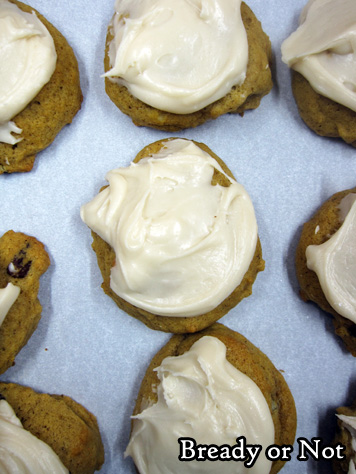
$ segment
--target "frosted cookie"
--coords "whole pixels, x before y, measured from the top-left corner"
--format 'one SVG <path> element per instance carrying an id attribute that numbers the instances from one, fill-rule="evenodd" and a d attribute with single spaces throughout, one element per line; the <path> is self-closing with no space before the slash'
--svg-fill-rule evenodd
<path id="1" fill-rule="evenodd" d="M 263 96 L 270 92 L 272 85 L 270 64 L 271 60 L 271 45 L 268 37 L 263 31 L 260 23 L 247 5 L 239 0 L 232 2 L 228 0 L 193 2 L 185 0 L 147 0 L 139 2 L 130 0 L 115 2 L 115 14 L 108 30 L 104 63 L 106 92 L 117 107 L 131 118 L 136 125 L 171 131 L 198 126 L 206 121 L 231 112 L 243 115 L 244 111 L 258 107 Z"/>
<path id="2" fill-rule="evenodd" d="M 15 357 L 26 343 L 36 328 L 41 316 L 42 308 L 38 299 L 39 281 L 41 276 L 47 269 L 50 263 L 49 257 L 42 243 L 33 237 L 18 232 L 8 231 L 0 238 L 0 374 L 4 372 L 14 364 Z"/>
<path id="3" fill-rule="evenodd" d="M 0 40 L 3 46 L 0 50 L 0 173 L 23 172 L 32 170 L 36 154 L 48 146 L 64 126 L 70 123 L 81 106 L 82 96 L 80 85 L 78 65 L 73 51 L 61 33 L 33 8 L 15 0 L 0 0 Z"/>
<path id="4" fill-rule="evenodd" d="M 4 466 L 6 472 L 14 472 L 6 469 L 14 463 L 23 463 L 31 474 L 90 474 L 100 469 L 104 461 L 104 450 L 96 417 L 80 404 L 67 396 L 38 393 L 27 387 L 15 384 L 0 382 L 0 394 L 3 398 L 0 402 L 0 466 Z"/>
<path id="5" fill-rule="evenodd" d="M 352 355 L 356 357 L 356 275 L 355 271 L 356 259 L 356 244 L 355 240 L 356 216 L 356 187 L 334 195 L 324 203 L 312 218 L 304 225 L 296 253 L 296 268 L 302 297 L 305 301 L 310 300 L 316 303 L 325 311 L 332 314 L 335 331 L 343 340 L 347 349 Z"/>
<path id="6" fill-rule="evenodd" d="M 299 27 L 282 45 L 282 60 L 293 69 L 292 82 L 293 93 L 301 116 L 304 121 L 313 131 L 322 136 L 331 137 L 339 137 L 351 145 L 356 146 L 356 59 L 353 39 L 356 33 L 356 4 L 354 0 L 310 0 L 301 14 Z"/>
<path id="7" fill-rule="evenodd" d="M 345 447 L 344 454 L 346 459 L 340 460 L 337 459 L 333 460 L 333 469 L 336 474 L 353 474 L 356 470 L 356 402 L 354 402 L 351 407 L 341 407 L 337 408 L 336 413 L 338 420 L 338 425 L 333 442 L 334 446 L 339 444 Z"/>
<path id="8" fill-rule="evenodd" d="M 125 455 L 133 458 L 138 472 L 148 474 L 195 472 L 230 473 L 240 472 L 259 473 L 277 473 L 284 464 L 281 460 L 273 463 L 264 456 L 265 447 L 275 444 L 293 445 L 296 428 L 296 412 L 293 397 L 283 377 L 266 355 L 240 334 L 217 323 L 203 331 L 192 335 L 174 335 L 168 342 L 153 358 L 142 381 L 133 414 L 131 436 Z M 178 459 L 179 455 L 184 456 L 184 444 L 178 442 L 178 438 L 191 438 L 199 445 L 223 447 L 220 455 L 225 457 L 225 462 L 205 460 L 184 462 Z M 236 446 L 238 437 L 244 437 L 247 444 L 260 445 L 262 449 L 253 466 L 248 466 L 244 469 L 242 461 L 228 460 L 226 446 Z"/>
<path id="9" fill-rule="evenodd" d="M 195 332 L 208 326 L 220 318 L 245 297 L 251 294 L 253 284 L 258 272 L 264 269 L 256 219 L 252 202 L 243 186 L 237 183 L 224 163 L 204 144 L 182 139 L 170 139 L 156 142 L 144 148 L 128 168 L 119 168 L 108 173 L 106 178 L 109 183 L 92 201 L 81 207 L 81 219 L 93 230 L 93 246 L 103 278 L 102 288 L 124 311 L 145 323 L 149 328 L 176 333 Z"/>

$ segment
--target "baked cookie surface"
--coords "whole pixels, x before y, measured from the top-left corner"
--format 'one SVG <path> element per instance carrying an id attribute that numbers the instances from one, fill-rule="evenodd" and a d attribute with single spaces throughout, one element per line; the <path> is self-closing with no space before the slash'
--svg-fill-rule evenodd
<path id="1" fill-rule="evenodd" d="M 173 335 L 166 345 L 154 356 L 146 372 L 141 384 L 133 413 L 133 417 L 140 413 L 146 408 L 158 402 L 156 386 L 160 383 L 155 369 L 160 366 L 163 360 L 168 357 L 180 356 L 188 351 L 196 341 L 205 336 L 217 337 L 226 347 L 226 358 L 233 366 L 255 382 L 261 391 L 268 405 L 273 421 L 275 433 L 275 445 L 293 445 L 296 429 L 296 411 L 293 397 L 283 377 L 266 355 L 243 336 L 221 324 L 217 323 L 195 334 Z M 278 461 L 273 463 L 270 472 L 277 473 L 283 466 L 284 462 Z"/>
<path id="2" fill-rule="evenodd" d="M 242 1 L 241 8 L 242 19 L 247 33 L 249 53 L 246 77 L 245 81 L 239 86 L 234 86 L 227 95 L 202 109 L 188 114 L 177 114 L 163 111 L 148 105 L 133 96 L 125 86 L 116 83 L 105 77 L 105 88 L 109 97 L 122 112 L 130 116 L 136 126 L 145 126 L 168 131 L 176 131 L 196 126 L 227 113 L 237 113 L 241 115 L 247 110 L 257 108 L 263 96 L 269 93 L 272 87 L 272 78 L 270 66 L 272 56 L 270 40 L 263 30 L 260 23 L 247 5 Z M 104 66 L 106 73 L 110 68 L 108 53 L 108 46 L 112 39 L 112 35 L 109 26 L 106 42 L 106 48 Z"/>
<path id="3" fill-rule="evenodd" d="M 11 406 L 25 429 L 49 445 L 59 457 L 71 474 L 90 474 L 100 469 L 104 461 L 104 450 L 96 417 L 80 404 L 69 397 L 64 395 L 53 395 L 36 392 L 28 387 L 11 383 L 0 382 L 0 393 Z"/>
<path id="4" fill-rule="evenodd" d="M 23 11 L 30 13 L 34 11 L 38 17 L 48 30 L 53 38 L 57 54 L 57 61 L 55 70 L 50 80 L 27 106 L 12 119 L 22 131 L 21 136 L 22 140 L 14 145 L 0 142 L 0 173 L 26 172 L 31 170 L 37 153 L 50 145 L 56 136 L 64 126 L 70 123 L 81 106 L 82 98 L 78 65 L 74 52 L 62 34 L 40 14 L 31 7 L 15 0 L 9 0 Z"/>
<path id="5" fill-rule="evenodd" d="M 134 305 L 119 296 L 112 290 L 110 282 L 112 268 L 115 264 L 116 258 L 113 248 L 96 233 L 92 230 L 93 242 L 92 247 L 96 254 L 98 263 L 103 279 L 102 287 L 105 293 L 110 296 L 123 311 L 139 320 L 152 329 L 176 333 L 189 333 L 198 331 L 207 327 L 222 317 L 243 299 L 252 293 L 252 286 L 258 273 L 264 269 L 264 261 L 262 258 L 262 250 L 260 241 L 258 237 L 254 254 L 248 269 L 239 285 L 218 306 L 204 314 L 193 316 L 183 316 L 175 315 L 174 317 L 155 314 Z M 158 153 L 170 139 L 153 143 L 144 148 L 133 161 L 137 163 L 142 159 L 148 156 Z M 201 143 L 192 142 L 215 159 L 227 175 L 233 178 L 231 171 L 227 168 L 226 164 L 205 145 Z M 229 180 L 221 173 L 214 170 L 214 174 L 212 180 L 212 184 L 219 184 L 222 186 L 228 186 Z"/>
<path id="6" fill-rule="evenodd" d="M 294 97 L 301 117 L 308 127 L 322 137 L 340 138 L 352 146 L 356 146 L 356 112 L 316 92 L 302 75 L 294 71 L 292 72 L 292 88 Z"/>
<path id="7" fill-rule="evenodd" d="M 20 292 L 16 300 L 9 310 L 0 328 L 0 373 L 4 372 L 14 364 L 15 357 L 29 339 L 36 328 L 41 317 L 42 308 L 38 299 L 39 281 L 41 276 L 47 269 L 50 263 L 49 257 L 42 243 L 33 237 L 18 232 L 8 231 L 0 238 L 0 288 L 4 288 L 10 283 L 20 288 Z"/>
<path id="8" fill-rule="evenodd" d="M 353 49 L 350 45 L 355 34 L 356 9 L 353 0 L 344 0 L 341 7 L 339 0 L 331 0 L 327 2 L 320 0 L 306 3 L 300 14 L 298 27 L 281 45 L 282 59 L 292 70 L 292 90 L 301 118 L 309 128 L 319 135 L 325 137 L 340 138 L 349 144 L 355 146 L 356 134 L 356 112 L 355 75 L 353 71 L 354 63 Z"/>
<path id="9" fill-rule="evenodd" d="M 333 195 L 321 206 L 310 220 L 304 224 L 296 252 L 296 272 L 300 287 L 300 295 L 304 301 L 311 301 L 317 304 L 320 308 L 329 313 L 333 316 L 333 324 L 337 335 L 341 337 L 348 351 L 354 356 L 356 356 L 356 330 L 355 323 L 349 319 L 340 315 L 329 303 L 323 291 L 317 274 L 307 266 L 306 250 L 309 245 L 320 245 L 329 240 L 341 226 L 340 216 L 340 202 L 347 196 L 352 193 L 356 193 L 356 188 L 342 191 Z"/>

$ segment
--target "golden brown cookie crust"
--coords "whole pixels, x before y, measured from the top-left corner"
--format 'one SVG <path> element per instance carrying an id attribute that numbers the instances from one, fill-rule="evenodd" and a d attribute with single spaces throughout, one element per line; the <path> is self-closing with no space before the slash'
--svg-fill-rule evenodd
<path id="1" fill-rule="evenodd" d="M 356 193 L 356 188 L 352 188 L 335 194 L 330 198 L 320 207 L 311 220 L 304 224 L 303 228 L 296 252 L 296 270 L 299 283 L 301 296 L 304 301 L 312 301 L 325 311 L 333 315 L 333 322 L 336 334 L 341 337 L 347 349 L 352 355 L 356 357 L 356 328 L 354 323 L 340 315 L 332 308 L 326 299 L 321 287 L 316 273 L 307 267 L 305 252 L 308 245 L 320 245 L 326 241 L 340 228 L 341 224 L 339 217 L 339 205 L 342 199 L 350 193 Z M 318 226 L 318 232 L 314 231 Z"/>
<path id="2" fill-rule="evenodd" d="M 0 382 L 0 393 L 12 407 L 25 429 L 49 445 L 54 450 L 71 474 L 90 474 L 100 469 L 104 461 L 104 450 L 96 417 L 80 404 L 69 397 L 64 395 L 50 395 L 36 392 L 30 388 L 16 384 Z"/>
<path id="3" fill-rule="evenodd" d="M 103 279 L 102 287 L 105 293 L 111 297 L 120 308 L 128 314 L 143 322 L 149 328 L 166 332 L 179 333 L 191 333 L 199 331 L 209 326 L 218 320 L 226 314 L 244 298 L 248 296 L 252 293 L 252 286 L 259 271 L 263 271 L 265 262 L 262 258 L 262 250 L 260 240 L 258 239 L 255 253 L 248 270 L 239 286 L 221 303 L 213 310 L 200 316 L 188 317 L 172 317 L 156 315 L 134 306 L 118 296 L 110 287 L 110 272 L 115 263 L 115 252 L 110 246 L 94 232 L 92 232 L 93 240 L 92 247 L 96 254 L 98 263 Z M 153 143 L 144 148 L 137 156 L 134 160 L 136 163 L 143 158 L 156 153 L 162 148 L 167 140 L 161 140 Z M 226 174 L 233 178 L 233 175 L 224 162 L 205 145 L 194 141 L 195 144 L 208 153 L 218 162 Z M 218 183 L 223 186 L 228 186 L 226 176 L 216 173 L 213 177 L 213 183 Z"/>
<path id="4" fill-rule="evenodd" d="M 267 402 L 271 412 L 275 429 L 275 443 L 279 445 L 293 445 L 296 431 L 296 410 L 294 400 L 288 386 L 283 377 L 266 355 L 243 336 L 221 324 L 216 323 L 208 328 L 195 334 L 173 335 L 166 345 L 154 356 L 144 376 L 138 395 L 133 415 L 140 413 L 148 404 L 157 402 L 157 394 L 155 388 L 159 382 L 154 369 L 161 365 L 164 358 L 171 356 L 179 356 L 186 352 L 199 339 L 204 336 L 211 336 L 217 338 L 224 343 L 227 349 L 226 358 L 232 365 L 252 379 L 258 386 L 262 392 Z M 277 473 L 283 466 L 284 462 L 278 461 L 272 464 L 271 474 Z"/>
<path id="5" fill-rule="evenodd" d="M 38 299 L 39 281 L 41 276 L 47 269 L 50 263 L 49 257 L 42 243 L 33 237 L 17 232 L 9 231 L 0 238 L 0 288 L 5 288 L 9 282 L 20 288 L 20 294 L 0 326 L 0 374 L 4 372 L 14 364 L 15 357 L 29 339 L 36 328 L 41 317 L 42 308 Z M 12 262 L 15 271 L 9 270 L 9 266 Z"/>
<path id="6" fill-rule="evenodd" d="M 292 72 L 292 89 L 300 115 L 306 125 L 319 135 L 325 137 L 340 138 L 352 146 L 356 146 L 356 113 L 352 110 L 325 97 L 316 92 L 302 75 L 294 71 Z"/>
<path id="7" fill-rule="evenodd" d="M 237 113 L 242 115 L 247 109 L 254 109 L 258 107 L 263 96 L 269 93 L 273 85 L 270 66 L 272 57 L 270 40 L 263 31 L 260 23 L 247 5 L 242 1 L 241 9 L 242 17 L 247 34 L 249 49 L 249 60 L 246 75 L 246 79 L 242 85 L 233 87 L 226 96 L 198 111 L 190 114 L 176 114 L 159 110 L 144 103 L 130 94 L 126 87 L 116 84 L 105 77 L 105 85 L 106 91 L 110 98 L 121 111 L 130 117 L 136 126 L 146 126 L 168 131 L 176 131 L 197 126 L 211 119 L 215 119 L 221 115 L 228 113 Z M 108 54 L 108 45 L 112 38 L 109 25 L 106 43 L 106 49 L 104 62 L 105 72 L 110 69 Z"/>
<path id="8" fill-rule="evenodd" d="M 8 0 L 15 4 L 22 10 L 29 13 L 34 11 L 53 37 L 57 54 L 57 61 L 56 68 L 50 80 L 24 110 L 12 119 L 21 130 L 22 141 L 14 145 L 0 143 L 0 173 L 26 172 L 31 170 L 37 153 L 49 145 L 64 126 L 70 123 L 81 106 L 82 95 L 77 61 L 72 49 L 62 34 L 40 14 L 33 8 L 15 0 Z"/>

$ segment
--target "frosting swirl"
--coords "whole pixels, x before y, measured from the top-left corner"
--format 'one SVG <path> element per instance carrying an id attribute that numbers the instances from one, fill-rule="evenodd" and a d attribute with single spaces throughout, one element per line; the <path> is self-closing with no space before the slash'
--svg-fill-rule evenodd
<path id="1" fill-rule="evenodd" d="M 337 313 L 356 323 L 356 244 L 355 240 L 356 226 L 356 194 L 350 193 L 340 202 L 340 219 L 343 222 L 340 228 L 327 241 L 320 245 L 309 245 L 306 250 L 307 266 L 317 274 L 323 292 L 328 302 Z"/>
<path id="2" fill-rule="evenodd" d="M 331 99 L 336 102 L 356 111 L 356 4 L 354 0 L 310 0 L 302 12 L 299 28 L 282 44 L 282 60 L 305 77 L 316 92 Z"/>
<path id="3" fill-rule="evenodd" d="M 104 76 L 115 78 L 129 90 L 131 94 L 147 104 L 164 111 L 180 114 L 192 113 L 219 99 L 227 94 L 233 86 L 242 84 L 245 80 L 248 57 L 247 35 L 241 17 L 241 0 L 168 0 L 116 0 L 115 7 L 116 12 L 112 24 L 112 33 L 114 37 L 109 46 L 110 69 Z"/>
<path id="4" fill-rule="evenodd" d="M 56 453 L 45 443 L 23 428 L 21 422 L 16 416 L 12 408 L 6 400 L 0 400 L 0 471 L 5 473 L 14 474 L 69 474 L 69 472 L 62 463 Z"/>
<path id="5" fill-rule="evenodd" d="M 15 123 L 11 121 L 16 115 L 24 109 L 50 79 L 55 69 L 57 57 L 53 40 L 47 29 L 34 13 L 30 14 L 23 11 L 15 5 L 5 0 L 0 0 L 0 141 L 5 143 L 14 144 L 19 142 L 22 138 L 11 136 L 12 131 L 19 135 L 22 130 L 17 127 Z"/>
<path id="6" fill-rule="evenodd" d="M 119 168 L 108 173 L 106 177 L 110 185 L 90 202 L 81 208 L 81 216 L 84 222 L 114 249 L 117 261 L 111 271 L 110 286 L 116 294 L 132 304 L 157 315 L 172 316 L 196 316 L 212 310 L 229 295 L 239 285 L 248 269 L 256 248 L 257 238 L 257 225 L 252 203 L 244 187 L 225 174 L 215 159 L 191 141 L 180 139 L 174 139 L 166 142 L 160 152 L 132 164 L 127 168 Z M 225 175 L 230 186 L 212 185 L 212 178 L 215 170 Z"/>
<path id="7" fill-rule="evenodd" d="M 9 310 L 16 300 L 20 292 L 20 288 L 16 286 L 9 282 L 5 288 L 0 289 L 0 327 L 3 322 Z"/>
<path id="8" fill-rule="evenodd" d="M 349 416 L 341 414 L 336 415 L 340 420 L 343 428 L 349 432 L 351 436 L 351 442 L 352 456 L 349 463 L 349 469 L 348 474 L 356 474 L 356 416 Z"/>
<path id="9" fill-rule="evenodd" d="M 262 453 L 252 467 L 248 468 L 239 462 L 216 461 L 203 463 L 196 461 L 182 462 L 178 460 L 179 447 L 178 442 L 179 437 L 191 437 L 200 445 L 234 445 L 238 436 L 244 436 L 249 444 L 259 444 L 264 448 L 274 443 L 274 425 L 268 405 L 261 391 L 255 382 L 228 362 L 226 358 L 226 347 L 219 339 L 205 335 L 192 345 L 189 351 L 180 356 L 165 358 L 156 370 L 160 382 L 157 388 L 158 401 L 134 417 L 131 439 L 124 455 L 132 457 L 139 472 L 147 474 L 198 472 L 207 472 L 264 474 L 270 472 L 271 464 Z"/>

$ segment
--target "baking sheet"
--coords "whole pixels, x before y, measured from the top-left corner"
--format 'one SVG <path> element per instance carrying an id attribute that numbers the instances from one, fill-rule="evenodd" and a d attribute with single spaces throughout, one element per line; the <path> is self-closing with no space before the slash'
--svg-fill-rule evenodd
<path id="1" fill-rule="evenodd" d="M 129 439 L 130 417 L 140 383 L 150 359 L 171 335 L 151 330 L 119 310 L 112 300 L 101 291 L 101 277 L 91 245 L 90 231 L 82 222 L 79 215 L 80 206 L 90 200 L 105 182 L 105 173 L 111 169 L 128 164 L 142 148 L 153 141 L 172 136 L 168 133 L 137 127 L 119 111 L 106 95 L 102 78 L 104 46 L 107 26 L 113 11 L 114 0 L 95 2 L 91 0 L 61 1 L 33 0 L 31 5 L 38 10 L 64 34 L 74 50 L 79 63 L 84 101 L 72 124 L 62 131 L 51 146 L 39 154 L 31 173 L 0 176 L 0 235 L 10 229 L 34 235 L 45 244 L 51 259 L 50 269 L 41 279 L 40 299 L 43 306 L 42 318 L 37 330 L 16 359 L 16 365 L 3 374 L 1 379 L 28 385 L 39 391 L 69 395 L 85 406 L 97 416 L 105 448 L 106 460 L 101 472 L 106 474 L 135 473 L 131 458 L 124 459 L 123 454 Z M 354 360 L 334 334 L 331 318 L 313 305 L 304 303 L 299 297 L 294 267 L 294 254 L 302 223 L 308 220 L 321 203 L 335 192 L 355 186 L 356 150 L 340 141 L 318 137 L 301 122 L 291 93 L 289 69 L 281 62 L 280 48 L 282 41 L 295 29 L 304 0 L 276 0 L 269 2 L 250 0 L 249 4 L 272 40 L 274 56 L 274 88 L 257 109 L 240 116 L 225 116 L 196 128 L 173 135 L 204 142 L 227 163 L 237 179 L 247 188 L 255 206 L 266 269 L 258 275 L 251 294 L 219 322 L 241 333 L 262 350 L 282 372 L 295 398 L 298 416 L 297 438 L 322 437 L 326 444 L 331 441 L 335 427 L 335 407 L 351 403 L 355 395 L 356 369 Z M 303 463 L 297 460 L 298 446 L 296 442 L 292 458 L 283 469 L 284 474 L 331 472 L 329 463 L 310 460 Z"/>

